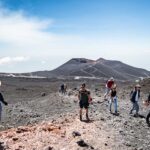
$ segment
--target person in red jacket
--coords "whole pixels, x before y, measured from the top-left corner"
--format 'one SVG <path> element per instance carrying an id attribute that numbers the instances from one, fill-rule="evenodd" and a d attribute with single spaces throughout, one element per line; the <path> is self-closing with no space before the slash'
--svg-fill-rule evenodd
<path id="1" fill-rule="evenodd" d="M 107 97 L 111 89 L 115 82 L 114 83 L 114 78 L 112 76 L 106 83 L 106 91 L 104 95 L 104 99 L 107 99 Z"/>

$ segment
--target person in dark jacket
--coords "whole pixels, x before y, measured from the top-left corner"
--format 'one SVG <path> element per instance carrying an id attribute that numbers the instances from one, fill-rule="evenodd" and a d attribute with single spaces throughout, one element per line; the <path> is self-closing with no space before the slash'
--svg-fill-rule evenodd
<path id="1" fill-rule="evenodd" d="M 82 109 L 85 108 L 86 112 L 86 117 L 87 121 L 89 121 L 88 112 L 89 103 L 90 95 L 90 90 L 89 92 L 86 88 L 86 86 L 84 82 L 81 86 L 81 88 L 80 88 L 78 96 L 80 109 L 80 119 L 82 122 Z"/>
<path id="2" fill-rule="evenodd" d="M 150 103 L 150 94 L 149 92 L 148 99 L 148 103 Z"/>
<path id="3" fill-rule="evenodd" d="M 0 120 L 1 122 L 2 114 L 2 102 L 4 105 L 8 105 L 9 104 L 5 101 L 3 96 L 1 92 L 0 95 Z M 0 81 L 0 85 L 1 87 L 1 83 Z"/>
<path id="4" fill-rule="evenodd" d="M 135 109 L 136 112 L 135 116 L 138 116 L 139 110 L 139 104 L 138 104 L 140 97 L 140 89 L 141 87 L 138 83 L 135 87 L 135 90 L 132 92 L 131 101 L 133 105 L 131 111 L 130 109 L 130 114 L 132 114 Z"/>

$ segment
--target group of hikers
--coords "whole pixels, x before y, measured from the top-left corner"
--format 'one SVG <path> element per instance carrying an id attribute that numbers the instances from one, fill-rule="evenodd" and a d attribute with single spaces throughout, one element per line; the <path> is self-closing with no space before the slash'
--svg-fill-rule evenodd
<path id="1" fill-rule="evenodd" d="M 112 112 L 112 103 L 114 106 L 114 110 L 115 114 L 118 114 L 118 103 L 117 90 L 117 86 L 115 82 L 113 77 L 111 77 L 106 83 L 106 91 L 104 95 L 104 102 L 106 99 L 109 103 L 109 110 L 111 114 Z M 80 88 L 78 96 L 80 109 L 79 114 L 81 122 L 82 120 L 82 109 L 85 108 L 86 114 L 86 118 L 88 122 L 90 120 L 88 114 L 88 108 L 90 103 L 92 99 L 90 95 L 90 91 L 86 89 L 86 85 L 87 84 L 83 83 Z M 138 84 L 136 84 L 134 88 L 131 92 L 130 96 L 130 100 L 132 104 L 132 107 L 129 114 L 132 114 L 135 109 L 135 113 L 134 116 L 137 117 L 139 116 L 139 106 L 140 92 L 141 86 Z M 150 103 L 150 92 L 147 99 L 145 102 L 148 106 Z M 148 120 L 150 117 L 150 112 L 147 116 L 146 120 Z M 147 122 L 148 124 L 148 121 Z"/>
<path id="2" fill-rule="evenodd" d="M 104 100 L 107 100 L 109 103 L 109 110 L 111 114 L 112 112 L 112 103 L 114 106 L 114 111 L 116 115 L 118 112 L 118 103 L 117 90 L 117 86 L 115 82 L 113 77 L 111 77 L 106 83 L 105 87 L 106 89 L 104 96 Z M 86 117 L 87 121 L 90 121 L 88 113 L 88 109 L 90 102 L 91 104 L 92 99 L 90 93 L 90 91 L 86 88 L 86 84 L 84 82 L 80 87 L 78 95 L 80 111 L 79 112 L 80 119 L 82 122 L 82 109 L 85 108 L 86 112 Z M 136 86 L 135 84 L 134 90 L 131 91 L 130 98 L 132 105 L 130 112 L 131 115 L 135 109 L 135 113 L 134 116 L 138 117 L 137 116 L 139 115 L 139 107 L 140 91 L 141 87 L 138 83 Z M 8 105 L 8 104 L 4 99 L 2 93 L 0 93 L 0 120 L 1 122 L 2 110 L 2 102 L 4 105 Z M 64 95 L 66 94 L 67 90 L 67 86 L 66 84 L 62 84 L 60 87 L 60 92 Z M 147 99 L 145 102 L 146 105 L 149 105 L 150 103 L 150 92 Z M 147 119 L 147 124 L 149 121 L 148 120 L 150 117 L 150 112 L 147 116 L 146 121 Z M 1 85 L 1 80 L 0 82 L 0 87 Z"/>

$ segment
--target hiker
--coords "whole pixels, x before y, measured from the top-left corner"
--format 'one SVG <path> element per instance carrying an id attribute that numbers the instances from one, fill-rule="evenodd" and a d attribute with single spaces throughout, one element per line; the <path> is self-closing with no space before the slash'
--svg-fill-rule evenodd
<path id="1" fill-rule="evenodd" d="M 146 106 L 149 106 L 150 104 L 150 91 L 149 94 L 146 100 L 144 102 L 143 100 L 143 104 Z"/>
<path id="2" fill-rule="evenodd" d="M 67 84 L 64 84 L 64 95 L 66 95 L 67 91 Z"/>
<path id="3" fill-rule="evenodd" d="M 4 105 L 8 105 L 8 104 L 4 99 L 2 93 L 0 91 L 0 122 L 2 118 L 2 102 Z M 1 85 L 1 80 L 0 82 L 0 87 Z"/>
<path id="4" fill-rule="evenodd" d="M 150 128 L 150 110 L 146 117 L 146 122 Z M 149 92 L 148 98 L 145 102 L 145 105 L 148 106 L 150 105 L 150 94 Z"/>
<path id="5" fill-rule="evenodd" d="M 106 91 L 104 95 L 104 99 L 107 100 L 107 97 L 114 83 L 114 78 L 112 76 L 106 83 Z"/>
<path id="6" fill-rule="evenodd" d="M 110 113 L 112 113 L 112 109 L 111 106 L 112 108 L 112 103 L 114 103 L 114 108 L 116 115 L 118 113 L 117 108 L 117 104 L 118 106 L 117 101 L 117 93 L 116 88 L 117 88 L 116 84 L 112 84 L 114 85 L 112 86 L 110 91 L 109 94 L 110 98 L 109 101 L 110 105 L 109 107 Z"/>
<path id="7" fill-rule="evenodd" d="M 80 88 L 78 97 L 79 101 L 80 111 L 80 121 L 82 121 L 82 109 L 85 108 L 86 112 L 86 118 L 88 122 L 89 120 L 88 113 L 89 101 L 91 100 L 90 93 L 91 92 L 86 89 L 86 85 L 84 82 L 81 86 L 81 88 Z"/>
<path id="8" fill-rule="evenodd" d="M 149 92 L 148 99 L 148 103 L 150 103 L 150 94 Z"/>
<path id="9" fill-rule="evenodd" d="M 139 113 L 138 115 L 139 111 L 139 106 L 138 102 L 140 98 L 140 89 L 141 87 L 138 83 L 135 87 L 134 91 L 132 92 L 130 93 L 132 93 L 131 98 L 132 99 L 130 99 L 133 105 L 132 108 L 130 112 L 131 115 L 135 109 L 136 113 L 135 116 L 138 117 Z"/>
<path id="10" fill-rule="evenodd" d="M 63 94 L 65 93 L 64 89 L 64 85 L 63 83 L 60 87 L 60 91 L 62 95 Z"/>

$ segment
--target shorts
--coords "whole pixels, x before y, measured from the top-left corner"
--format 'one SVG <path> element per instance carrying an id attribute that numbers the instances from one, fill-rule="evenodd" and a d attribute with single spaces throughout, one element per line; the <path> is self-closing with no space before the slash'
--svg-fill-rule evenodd
<path id="1" fill-rule="evenodd" d="M 85 108 L 86 110 L 89 106 L 89 103 L 88 102 L 84 103 L 86 102 L 83 103 L 81 100 L 79 103 L 80 108 Z"/>

